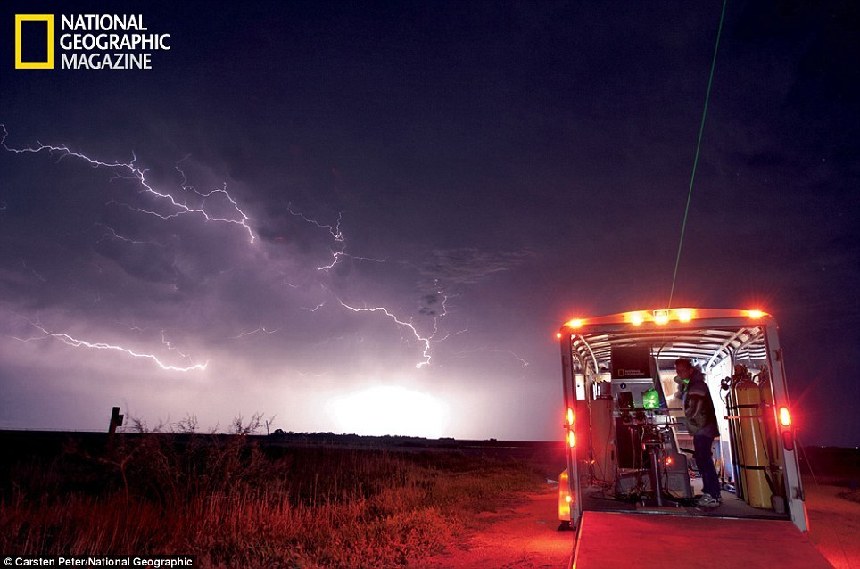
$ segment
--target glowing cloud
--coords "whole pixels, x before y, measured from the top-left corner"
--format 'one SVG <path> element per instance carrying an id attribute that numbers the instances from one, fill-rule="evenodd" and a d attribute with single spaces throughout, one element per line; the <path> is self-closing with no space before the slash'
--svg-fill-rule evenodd
<path id="1" fill-rule="evenodd" d="M 337 398 L 328 404 L 328 410 L 341 432 L 365 435 L 403 435 L 439 438 L 445 431 L 448 420 L 448 406 L 438 399 L 430 395 L 396 386 L 377 386 Z"/>

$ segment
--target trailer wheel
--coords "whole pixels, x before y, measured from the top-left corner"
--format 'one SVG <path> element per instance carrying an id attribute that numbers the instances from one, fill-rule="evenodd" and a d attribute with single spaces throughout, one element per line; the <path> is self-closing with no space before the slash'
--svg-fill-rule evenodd
<path id="1" fill-rule="evenodd" d="M 573 528 L 570 522 L 571 521 L 561 521 L 557 529 L 557 531 L 561 532 L 564 531 L 573 531 Z"/>

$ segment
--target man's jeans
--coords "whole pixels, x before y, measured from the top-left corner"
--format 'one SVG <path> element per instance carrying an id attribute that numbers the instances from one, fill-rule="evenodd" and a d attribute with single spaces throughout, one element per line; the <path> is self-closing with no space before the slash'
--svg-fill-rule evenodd
<path id="1" fill-rule="evenodd" d="M 713 461 L 712 452 L 712 446 L 715 438 L 707 435 L 698 434 L 693 437 L 694 449 L 694 458 L 703 482 L 703 492 L 709 494 L 716 499 L 720 499 L 721 494 L 720 489 L 720 485 Z"/>

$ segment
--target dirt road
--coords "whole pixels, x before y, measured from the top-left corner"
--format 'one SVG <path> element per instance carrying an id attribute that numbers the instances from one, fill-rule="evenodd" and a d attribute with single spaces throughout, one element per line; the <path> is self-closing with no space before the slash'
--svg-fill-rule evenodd
<path id="1" fill-rule="evenodd" d="M 484 514 L 483 525 L 458 548 L 445 554 L 423 561 L 412 569 L 567 569 L 573 549 L 575 535 L 571 532 L 558 532 L 555 512 L 557 495 L 555 486 L 548 486 L 544 491 L 528 495 L 493 513 Z M 860 504 L 837 497 L 837 493 L 845 489 L 835 486 L 808 484 L 807 489 L 807 508 L 810 521 L 810 539 L 835 569 L 860 569 Z"/>
<path id="2" fill-rule="evenodd" d="M 807 482 L 804 487 L 807 499 L 807 510 L 810 527 L 810 540 L 836 569 L 860 569 L 860 504 L 837 496 L 839 492 L 844 492 L 847 488 Z"/>
<path id="3" fill-rule="evenodd" d="M 566 569 L 573 549 L 574 532 L 558 532 L 556 514 L 557 486 L 548 486 L 544 491 L 531 494 L 491 513 L 482 515 L 483 526 L 457 549 L 424 561 L 413 569 L 539 569 Z"/>

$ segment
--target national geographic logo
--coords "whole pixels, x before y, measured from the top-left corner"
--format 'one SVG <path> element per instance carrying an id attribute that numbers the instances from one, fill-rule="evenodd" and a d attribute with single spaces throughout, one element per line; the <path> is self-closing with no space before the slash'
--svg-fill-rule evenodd
<path id="1" fill-rule="evenodd" d="M 16 14 L 15 19 L 15 69 L 55 69 L 55 51 L 61 69 L 74 70 L 149 70 L 153 68 L 153 53 L 171 50 L 170 34 L 149 32 L 142 14 Z M 59 36 L 55 42 L 55 21 L 59 23 Z"/>
<path id="2" fill-rule="evenodd" d="M 54 14 L 17 14 L 15 18 L 15 69 L 54 69 Z M 43 46 L 46 54 L 41 58 L 39 52 Z M 25 34 L 28 54 L 24 55 Z M 44 35 L 44 43 L 38 42 L 38 37 Z"/>

